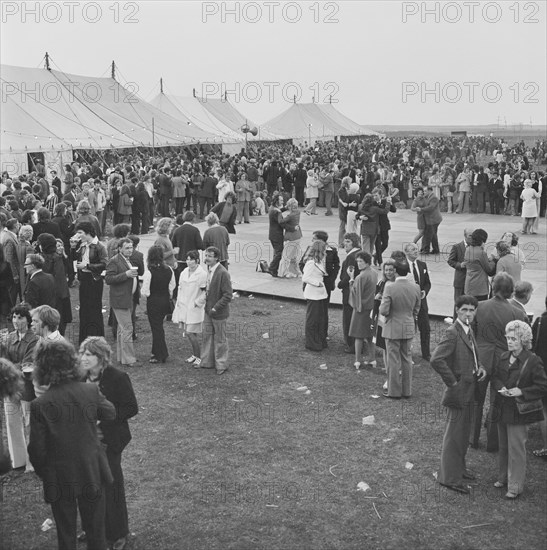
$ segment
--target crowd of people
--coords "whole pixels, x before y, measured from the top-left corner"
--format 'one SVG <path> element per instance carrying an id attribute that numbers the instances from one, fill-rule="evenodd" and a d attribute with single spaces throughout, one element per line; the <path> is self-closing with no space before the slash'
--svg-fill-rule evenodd
<path id="1" fill-rule="evenodd" d="M 354 356 L 354 369 L 378 368 L 377 354 L 382 353 L 386 380 L 381 394 L 388 399 L 411 398 L 413 373 L 412 340 L 419 331 L 421 358 L 440 374 L 447 388 L 442 402 L 449 410 L 438 481 L 448 488 L 465 494 L 474 475 L 464 464 L 468 445 L 478 448 L 485 400 L 490 383 L 490 407 L 487 413 L 487 451 L 499 451 L 499 477 L 495 487 L 507 487 L 506 498 L 517 498 L 524 490 L 526 425 L 540 421 L 544 443 L 536 456 L 547 456 L 546 312 L 532 323 L 524 310 L 534 288 L 521 278 L 526 259 L 513 232 L 504 233 L 490 252 L 484 248 L 488 238 L 478 221 L 450 251 L 447 264 L 454 269 L 454 314 L 442 342 L 431 353 L 428 296 L 431 284 L 427 262 L 418 255 L 440 254 L 437 232 L 443 213 L 484 212 L 488 202 L 491 214 L 523 215 L 522 233 L 536 233 L 538 218 L 545 215 L 545 174 L 531 168 L 546 161 L 547 143 L 539 142 L 532 148 L 491 138 L 375 138 L 318 143 L 312 148 L 285 144 L 255 145 L 235 156 L 197 149 L 170 150 L 166 155 L 110 152 L 98 158 L 96 153 L 64 167 L 63 180 L 37 163 L 35 172 L 14 179 L 3 173 L 0 191 L 0 324 L 14 328 L 0 334 L 0 395 L 4 396 L 9 452 L 13 468 L 36 472 L 48 487 L 67 481 L 77 490 L 58 499 L 45 494 L 55 517 L 60 548 L 75 548 L 77 534 L 76 504 L 81 512 L 83 534 L 90 548 L 104 548 L 106 539 L 118 550 L 126 546 L 128 530 L 120 455 L 131 438 L 127 421 L 139 411 L 128 374 L 114 367 L 114 357 L 123 368 L 142 365 L 135 352 L 137 303 L 144 297 L 152 337 L 149 364 L 164 364 L 170 356 L 165 334 L 166 318 L 177 325 L 192 349 L 186 364 L 224 374 L 230 369 L 227 327 L 233 294 L 227 247 L 239 224 L 251 223 L 254 216 L 267 216 L 273 258 L 256 266 L 276 278 L 301 278 L 306 305 L 305 348 L 319 353 L 329 346 L 329 303 L 334 288 L 341 289 L 344 351 Z M 390 213 L 408 207 L 417 213 L 419 231 L 414 240 L 384 259 L 389 242 Z M 301 215 L 316 216 L 320 205 L 328 217 L 337 209 L 340 222 L 334 245 L 324 230 L 316 230 L 308 247 L 302 247 Z M 48 411 L 63 399 L 71 399 L 82 412 L 93 406 L 94 423 L 69 424 L 53 429 Z M 78 286 L 79 352 L 63 337 L 73 318 L 70 287 Z M 103 302 L 104 284 L 109 288 L 109 321 L 116 345 L 115 356 L 106 341 Z M 155 231 L 155 240 L 145 256 L 138 250 L 140 235 Z M 97 490 L 92 500 L 82 492 L 87 483 Z M 208 224 L 203 234 L 196 223 L 201 219 Z M 54 445 L 63 453 L 47 452 Z M 485 156 L 495 160 L 479 165 Z"/>

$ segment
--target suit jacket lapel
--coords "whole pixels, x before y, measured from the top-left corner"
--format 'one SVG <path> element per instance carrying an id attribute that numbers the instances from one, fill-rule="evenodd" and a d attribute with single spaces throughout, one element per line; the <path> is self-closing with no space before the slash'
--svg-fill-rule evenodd
<path id="1" fill-rule="evenodd" d="M 460 322 L 456 322 L 458 333 L 460 337 L 464 342 L 469 349 L 473 352 L 473 348 L 470 340 L 468 336 L 465 332 L 463 328 L 459 323 Z"/>

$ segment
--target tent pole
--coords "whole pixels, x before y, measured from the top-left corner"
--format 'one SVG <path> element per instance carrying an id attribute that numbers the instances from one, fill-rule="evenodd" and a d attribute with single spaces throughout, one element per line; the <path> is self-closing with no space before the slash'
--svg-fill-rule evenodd
<path id="1" fill-rule="evenodd" d="M 164 94 L 163 93 L 163 80 L 164 79 L 160 78 L 160 93 Z"/>
<path id="2" fill-rule="evenodd" d="M 49 56 L 48 52 L 46 52 L 45 55 L 45 66 L 46 70 L 50 71 Z"/>
<path id="3" fill-rule="evenodd" d="M 154 116 L 152 119 L 152 149 L 153 157 L 155 154 L 155 150 L 154 152 L 155 146 L 155 133 L 154 120 Z"/>
<path id="4" fill-rule="evenodd" d="M 111 75 L 112 79 L 116 80 L 115 71 L 115 63 L 116 62 L 112 61 L 111 70 Z"/>

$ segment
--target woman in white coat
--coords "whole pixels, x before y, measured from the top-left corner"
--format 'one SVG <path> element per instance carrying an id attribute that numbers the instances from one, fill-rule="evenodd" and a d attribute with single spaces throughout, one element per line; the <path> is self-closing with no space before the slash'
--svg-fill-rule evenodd
<path id="1" fill-rule="evenodd" d="M 192 364 L 196 368 L 200 367 L 201 361 L 200 338 L 204 316 L 206 293 L 207 273 L 203 267 L 199 264 L 199 252 L 194 250 L 188 252 L 186 257 L 187 267 L 180 275 L 177 302 L 172 315 L 173 322 L 182 324 L 183 334 L 187 335 L 192 347 L 192 354 L 185 362 Z"/>
<path id="2" fill-rule="evenodd" d="M 540 199 L 540 195 L 532 186 L 533 183 L 531 179 L 526 179 L 524 182 L 524 188 L 520 196 L 523 202 L 521 215 L 523 222 L 522 233 L 525 234 L 529 233 L 532 234 L 537 234 L 533 229 L 534 223 L 538 215 L 537 204 L 537 200 Z"/>

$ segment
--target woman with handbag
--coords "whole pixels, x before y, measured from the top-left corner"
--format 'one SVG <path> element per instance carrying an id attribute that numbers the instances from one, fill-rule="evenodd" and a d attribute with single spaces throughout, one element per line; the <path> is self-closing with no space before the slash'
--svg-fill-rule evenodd
<path id="1" fill-rule="evenodd" d="M 527 425 L 543 420 L 542 399 L 547 393 L 547 378 L 541 359 L 530 351 L 532 342 L 532 330 L 525 322 L 517 320 L 508 323 L 505 329 L 508 351 L 501 355 L 499 363 L 495 364 L 492 375 L 492 386 L 497 392 L 494 405 L 499 419 L 498 425 L 499 445 L 498 465 L 499 469 L 498 480 L 493 484 L 497 488 L 507 487 L 506 499 L 515 499 L 523 492 L 525 483 Z"/>
<path id="2" fill-rule="evenodd" d="M 300 242 L 302 237 L 302 232 L 300 226 L 300 212 L 298 208 L 298 202 L 294 197 L 287 201 L 286 206 L 287 210 L 282 213 L 282 222 L 281 224 L 284 229 L 284 246 L 281 260 L 278 271 L 278 277 L 283 278 L 297 278 L 301 275 L 298 265 L 298 261 L 301 256 Z"/>
<path id="3" fill-rule="evenodd" d="M 149 363 L 165 363 L 168 357 L 168 352 L 163 324 L 165 316 L 171 314 L 171 298 L 175 285 L 175 278 L 173 269 L 166 264 L 164 258 L 164 252 L 161 246 L 154 245 L 148 250 L 147 265 L 148 269 L 144 274 L 141 294 L 147 298 L 147 312 L 152 334 L 152 351 Z"/>

